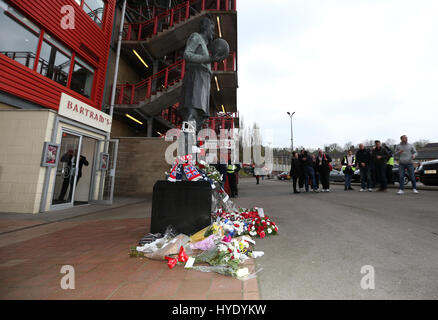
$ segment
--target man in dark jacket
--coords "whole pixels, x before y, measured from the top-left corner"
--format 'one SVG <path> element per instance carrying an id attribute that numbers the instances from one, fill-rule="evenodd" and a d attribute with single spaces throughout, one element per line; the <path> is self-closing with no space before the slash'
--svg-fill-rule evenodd
<path id="1" fill-rule="evenodd" d="M 300 193 L 297 189 L 297 182 L 299 178 L 300 178 L 302 174 L 302 170 L 300 160 L 297 152 L 293 151 L 292 154 L 291 166 L 290 173 L 291 178 L 292 176 L 293 186 L 293 192 L 296 193 Z M 299 182 L 300 182 L 302 183 L 302 177 Z M 300 188 L 302 185 L 300 187 L 300 183 L 299 184 Z"/>
<path id="2" fill-rule="evenodd" d="M 298 177 L 299 192 L 304 192 L 304 178 L 305 180 L 304 173 L 304 162 L 302 158 L 304 157 L 304 149 L 300 151 L 300 152 L 298 155 L 298 162 L 300 170 L 299 169 Z"/>
<path id="3" fill-rule="evenodd" d="M 58 198 L 59 201 L 64 201 L 67 190 L 70 184 L 68 200 L 71 200 L 72 198 L 74 179 L 74 174 L 75 174 L 74 170 L 76 166 L 78 150 L 72 151 L 74 150 L 70 150 L 62 156 L 60 161 L 66 163 L 66 167 L 65 171 L 68 172 L 64 175 L 64 179 L 62 187 L 61 192 Z M 78 167 L 78 172 L 76 180 L 76 187 L 79 182 L 79 180 L 82 176 L 82 169 L 83 165 L 88 166 L 89 163 L 84 155 L 80 155 Z"/>
<path id="4" fill-rule="evenodd" d="M 374 165 L 376 175 L 376 179 L 379 184 L 380 184 L 380 188 L 379 191 L 386 191 L 387 187 L 386 170 L 386 164 L 389 158 L 389 155 L 387 150 L 381 146 L 381 142 L 377 139 L 375 142 L 375 147 L 372 153 L 372 157 Z"/>
<path id="5" fill-rule="evenodd" d="M 318 191 L 316 183 L 315 174 L 313 166 L 312 156 L 307 152 L 309 151 L 303 151 L 301 161 L 304 173 L 304 183 L 306 191 L 307 193 L 309 190 L 309 179 L 311 179 L 311 182 L 312 188 L 314 192 L 318 192 Z"/>
<path id="6" fill-rule="evenodd" d="M 330 173 L 330 162 L 332 162 L 332 158 L 320 149 L 318 152 L 317 160 L 316 158 L 317 167 L 322 185 L 322 192 L 330 192 L 330 179 L 329 181 Z"/>
<path id="7" fill-rule="evenodd" d="M 359 168 L 360 172 L 360 177 L 361 187 L 360 192 L 364 192 L 368 189 L 369 192 L 372 192 L 372 186 L 371 169 L 370 164 L 371 166 L 371 154 L 369 150 L 365 148 L 363 144 L 359 144 L 359 149 L 356 154 L 356 162 Z"/>

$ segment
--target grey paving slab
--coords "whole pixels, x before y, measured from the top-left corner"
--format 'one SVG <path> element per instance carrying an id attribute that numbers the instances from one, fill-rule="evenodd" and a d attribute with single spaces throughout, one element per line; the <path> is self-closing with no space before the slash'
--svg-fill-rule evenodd
<path id="1" fill-rule="evenodd" d="M 242 207 L 259 206 L 278 223 L 280 235 L 257 240 L 257 249 L 265 251 L 265 256 L 256 260 L 258 268 L 263 268 L 258 277 L 261 299 L 438 299 L 438 191 L 422 191 L 416 195 L 409 190 L 402 196 L 396 195 L 396 189 L 390 189 L 386 192 L 360 193 L 357 187 L 355 191 L 344 191 L 341 185 L 332 185 L 332 193 L 309 193 L 293 194 L 290 182 L 282 182 L 274 180 L 263 180 L 260 185 L 255 185 L 255 179 L 240 179 L 239 197 L 234 201 Z M 360 283 L 365 274 L 361 274 L 361 268 L 367 265 L 373 266 L 375 273 L 375 290 L 362 290 Z"/>

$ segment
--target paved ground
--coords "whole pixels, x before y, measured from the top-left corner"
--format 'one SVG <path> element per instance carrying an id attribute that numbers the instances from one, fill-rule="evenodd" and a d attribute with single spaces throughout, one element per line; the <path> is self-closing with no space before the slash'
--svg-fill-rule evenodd
<path id="1" fill-rule="evenodd" d="M 360 193 L 356 191 L 345 192 L 341 185 L 332 186 L 334 193 L 292 195 L 289 181 L 264 180 L 257 186 L 254 179 L 241 179 L 237 204 L 244 207 L 259 206 L 279 224 L 280 235 L 257 240 L 257 249 L 265 251 L 265 256 L 256 260 L 256 266 L 248 265 L 252 269 L 262 269 L 257 278 L 244 282 L 217 274 L 185 271 L 180 265 L 170 271 L 164 262 L 128 257 L 128 250 L 149 230 L 151 202 L 146 199 L 117 200 L 115 207 L 85 207 L 54 213 L 32 216 L 28 215 L 0 214 L 0 299 L 260 299 L 438 299 L 438 191 L 422 191 L 418 196 L 408 192 L 403 196 L 396 196 L 394 188 L 385 193 Z M 63 265 L 74 265 L 76 274 L 76 290 L 62 290 L 59 283 L 63 275 L 59 272 Z M 375 271 L 375 290 L 363 290 L 360 286 L 363 265 L 372 265 Z"/>
<path id="2" fill-rule="evenodd" d="M 257 260 L 257 267 L 264 270 L 258 274 L 261 299 L 438 299 L 438 191 L 423 191 L 415 196 L 409 189 L 404 196 L 395 195 L 396 189 L 390 189 L 386 192 L 361 193 L 356 191 L 344 191 L 342 185 L 332 185 L 333 193 L 315 193 L 291 194 L 291 183 L 272 180 L 263 180 L 258 186 L 253 179 L 243 181 L 240 187 L 238 203 L 242 206 L 259 206 L 279 224 L 280 235 L 258 242 L 257 248 L 265 251 L 265 256 Z M 360 271 L 363 265 L 370 265 L 374 267 L 375 275 L 375 290 L 362 290 L 360 284 L 363 275 Z"/>
<path id="3" fill-rule="evenodd" d="M 130 246 L 135 246 L 138 240 L 150 230 L 150 200 L 124 201 L 113 209 L 99 207 L 85 207 L 62 211 L 57 218 L 55 213 L 40 215 L 28 215 L 0 214 L 0 299 L 192 299 L 259 299 L 257 279 L 252 279 L 245 282 L 217 274 L 185 270 L 181 265 L 169 270 L 165 261 L 155 261 L 144 258 L 130 258 L 128 255 Z M 60 272 L 63 265 L 72 265 L 75 270 L 75 290 L 61 290 L 60 281 L 63 276 Z M 255 269 L 253 260 L 248 260 L 248 267 L 251 271 Z"/>

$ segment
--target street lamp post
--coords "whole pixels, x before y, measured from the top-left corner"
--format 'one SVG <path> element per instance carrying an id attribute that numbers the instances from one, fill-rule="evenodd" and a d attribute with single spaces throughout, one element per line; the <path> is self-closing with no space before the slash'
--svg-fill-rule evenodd
<path id="1" fill-rule="evenodd" d="M 287 112 L 287 113 L 289 116 L 291 120 L 291 155 L 294 149 L 293 144 L 293 127 L 292 118 L 295 113 L 296 112 L 289 113 L 291 112 Z"/>

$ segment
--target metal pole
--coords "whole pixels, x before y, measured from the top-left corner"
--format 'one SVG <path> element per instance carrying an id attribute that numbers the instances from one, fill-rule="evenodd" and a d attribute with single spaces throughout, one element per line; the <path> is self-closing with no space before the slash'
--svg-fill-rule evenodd
<path id="1" fill-rule="evenodd" d="M 290 117 L 291 121 L 291 155 L 294 150 L 293 145 L 293 123 L 292 119 L 293 113 Z"/>
<path id="2" fill-rule="evenodd" d="M 293 123 L 292 119 L 294 114 L 296 113 L 294 112 L 292 113 L 288 112 L 287 113 L 289 116 L 291 120 L 291 155 L 294 149 L 293 146 Z"/>
<path id="3" fill-rule="evenodd" d="M 114 74 L 110 103 L 110 112 L 109 114 L 112 119 L 114 108 L 117 82 L 119 67 L 120 55 L 122 39 L 125 16 L 127 0 L 124 0 L 122 10 L 121 19 L 118 38 L 117 49 Z M 110 133 L 107 134 L 109 140 L 110 136 Z"/>

